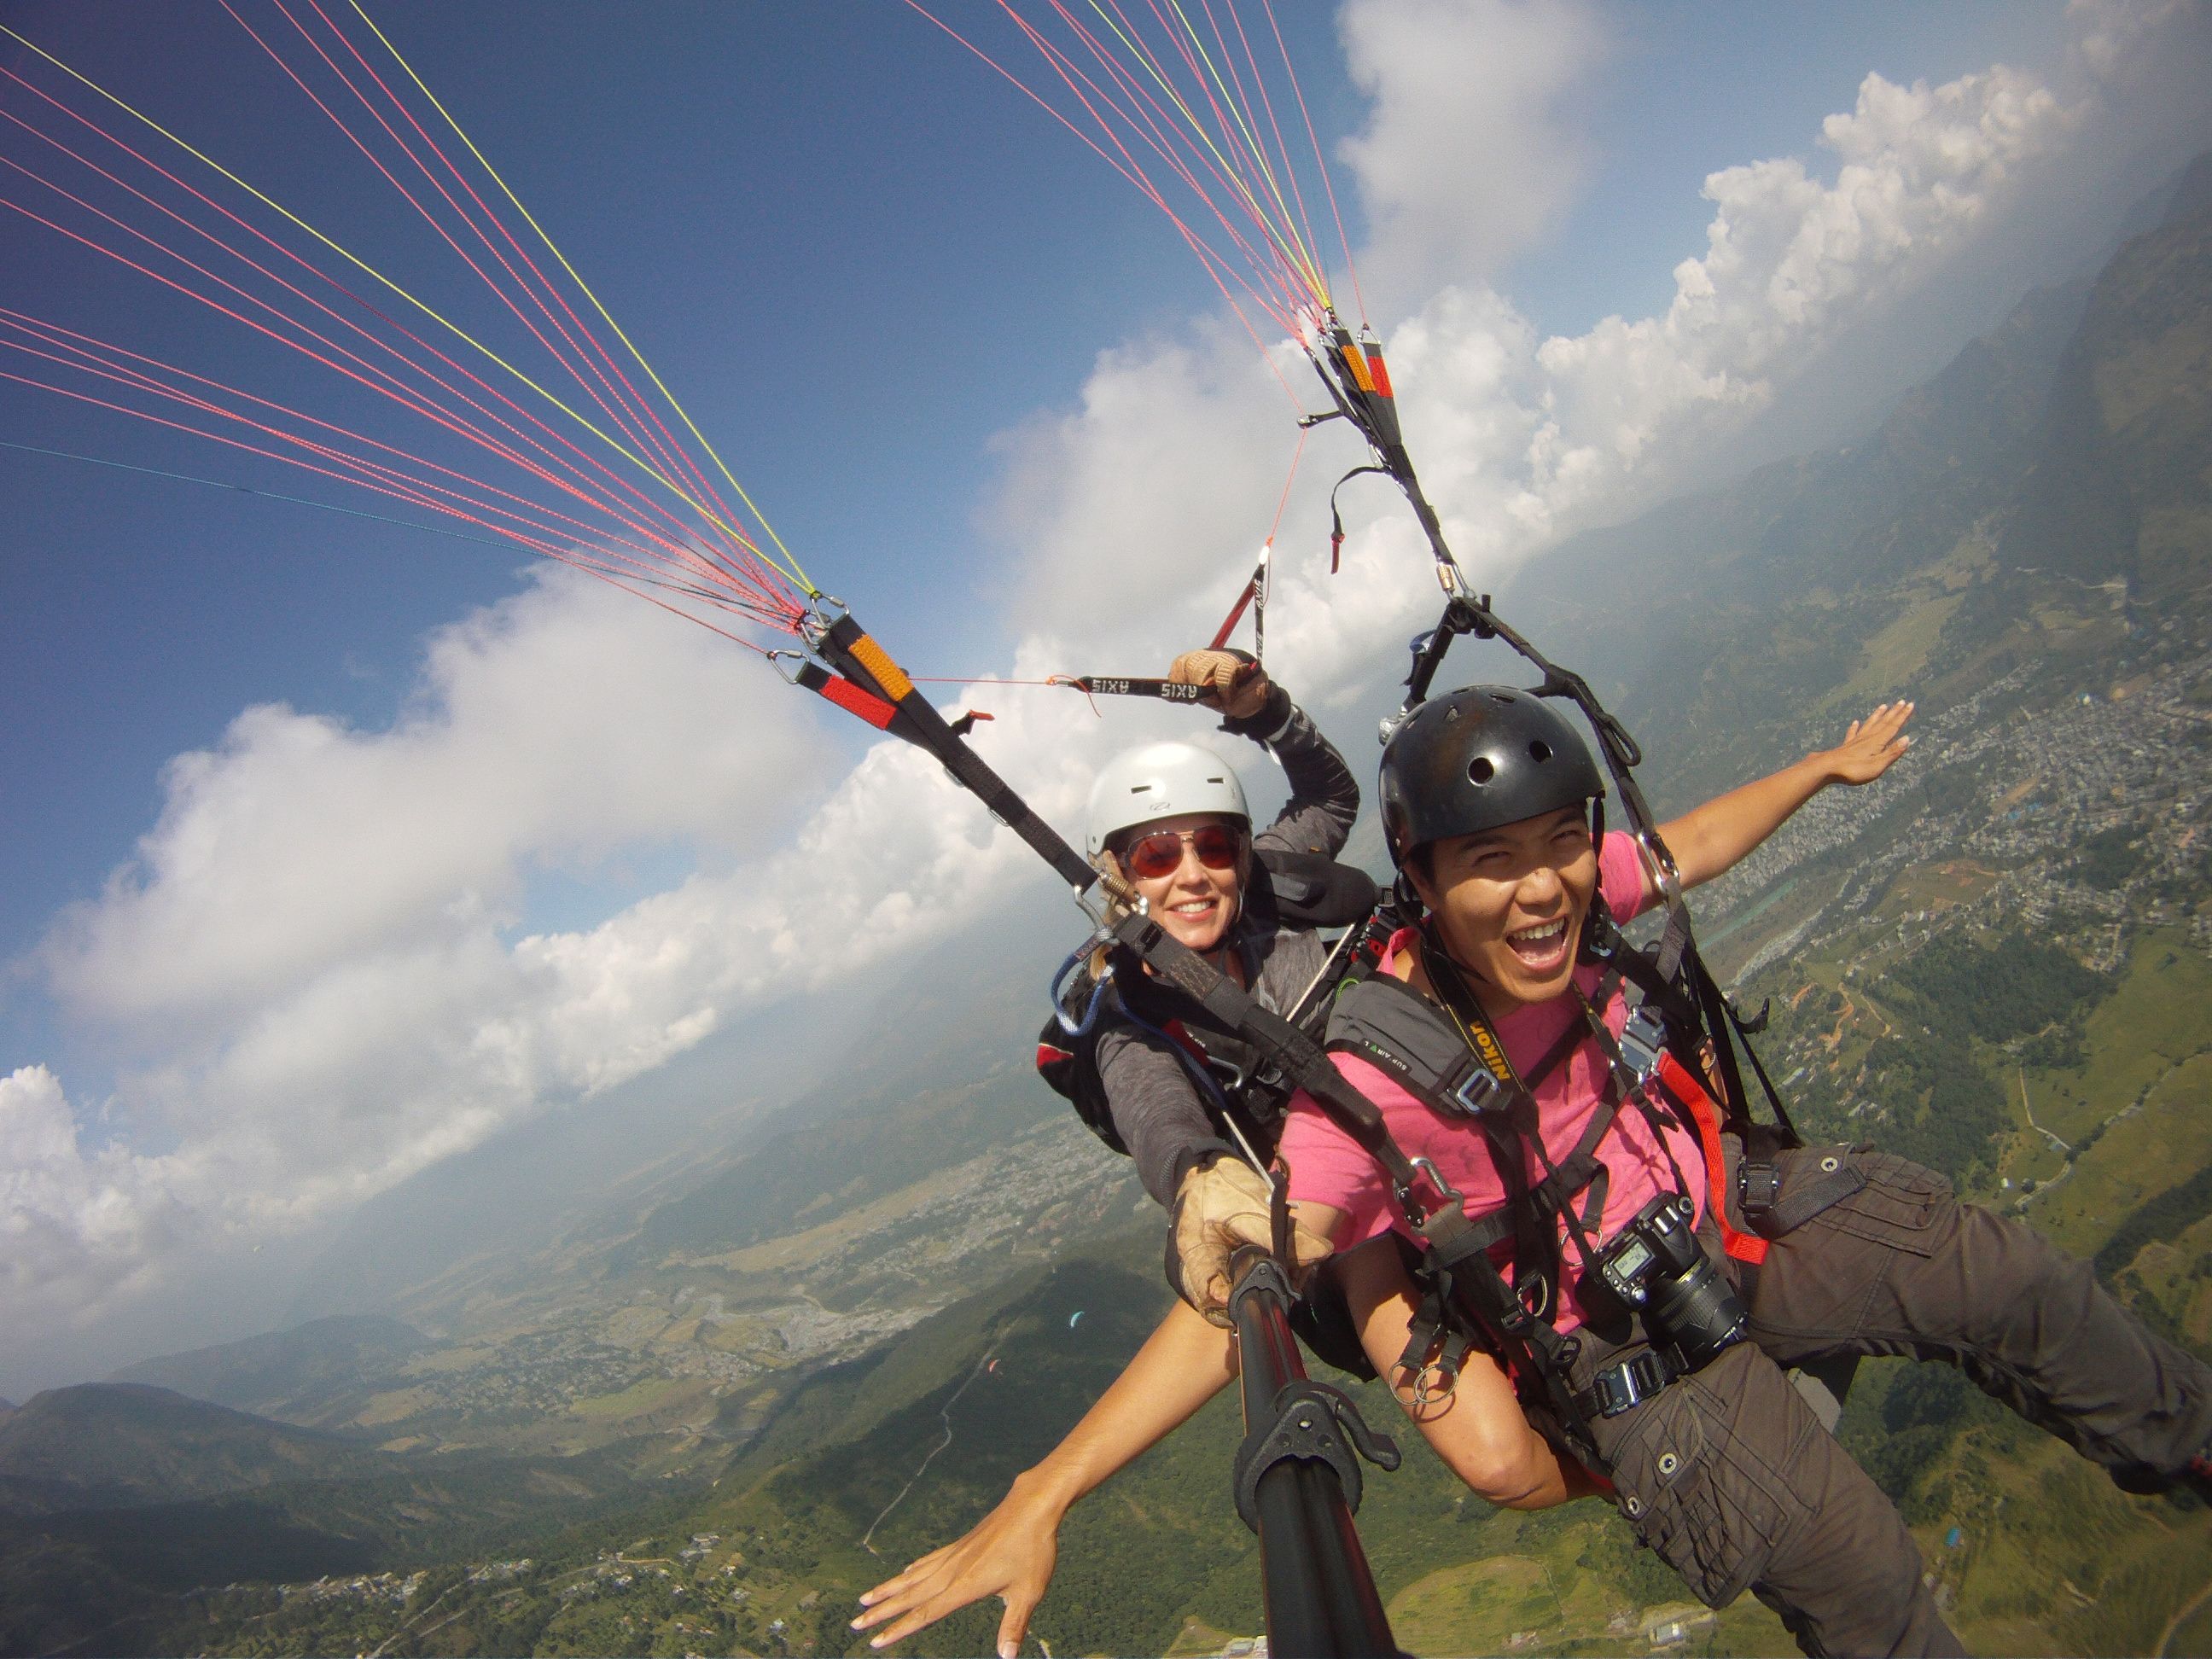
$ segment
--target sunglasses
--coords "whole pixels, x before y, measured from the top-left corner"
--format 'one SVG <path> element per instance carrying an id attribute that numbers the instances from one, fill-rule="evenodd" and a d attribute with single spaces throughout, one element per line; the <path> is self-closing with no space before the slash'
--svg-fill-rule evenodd
<path id="1" fill-rule="evenodd" d="M 1243 832 L 1229 824 L 1209 824 L 1188 832 L 1157 831 L 1133 840 L 1122 854 L 1122 862 L 1133 877 L 1150 880 L 1170 875 L 1182 865 L 1184 844 L 1188 844 L 1204 867 L 1218 870 L 1231 868 L 1237 864 L 1243 850 Z"/>

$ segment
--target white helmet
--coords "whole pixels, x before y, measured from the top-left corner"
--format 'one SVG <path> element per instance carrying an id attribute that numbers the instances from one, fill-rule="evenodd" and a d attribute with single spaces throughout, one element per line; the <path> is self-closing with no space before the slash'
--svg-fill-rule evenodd
<path id="1" fill-rule="evenodd" d="M 1249 828 L 1250 811 L 1234 769 L 1212 750 L 1188 742 L 1167 741 L 1145 745 L 1115 756 L 1101 771 L 1090 794 L 1085 851 L 1095 862 L 1109 838 L 1122 830 L 1159 820 L 1192 813 L 1213 813 L 1238 819 Z"/>

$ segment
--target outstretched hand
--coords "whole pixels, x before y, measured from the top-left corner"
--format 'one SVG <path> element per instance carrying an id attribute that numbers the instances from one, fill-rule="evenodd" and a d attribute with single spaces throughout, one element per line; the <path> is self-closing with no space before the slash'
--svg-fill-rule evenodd
<path id="1" fill-rule="evenodd" d="M 1019 1478 L 1007 1497 L 963 1537 L 914 1561 L 903 1571 L 860 1596 L 864 1612 L 851 1626 L 860 1631 L 895 1620 L 869 1644 L 879 1649 L 903 1638 L 965 1606 L 994 1595 L 1006 1602 L 996 1643 L 1000 1659 L 1016 1659 L 1031 1614 L 1049 1582 L 1057 1559 L 1057 1529 L 1062 1511 L 1048 1501 L 1026 1494 Z"/>
<path id="2" fill-rule="evenodd" d="M 1249 718 L 1264 708 L 1271 685 L 1263 669 L 1239 654 L 1224 650 L 1203 649 L 1183 653 L 1175 659 L 1168 677 L 1170 684 L 1201 685 L 1208 689 L 1204 702 L 1231 718 Z"/>
<path id="3" fill-rule="evenodd" d="M 1908 749 L 1912 739 L 1900 733 L 1917 705 L 1908 701 L 1879 705 L 1863 720 L 1853 720 L 1840 744 L 1815 757 L 1826 764 L 1828 781 L 1858 786 L 1881 776 Z"/>

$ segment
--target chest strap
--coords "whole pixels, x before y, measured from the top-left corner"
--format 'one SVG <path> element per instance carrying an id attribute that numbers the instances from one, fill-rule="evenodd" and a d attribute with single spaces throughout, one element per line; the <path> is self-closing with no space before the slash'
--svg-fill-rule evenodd
<path id="1" fill-rule="evenodd" d="M 1486 1131 L 1504 1127 L 1516 1142 L 1534 1128 L 1534 1104 L 1523 1091 L 1508 1091 L 1476 1057 L 1429 1000 L 1393 978 L 1379 975 L 1345 992 L 1331 1020 L 1328 1050 L 1352 1054 L 1370 1064 L 1446 1121 L 1463 1122 Z M 1485 1134 L 1509 1199 L 1508 1206 L 1468 1224 L 1470 1249 L 1488 1249 L 1513 1239 L 1517 1229 L 1510 1199 L 1518 1188 L 1553 1217 L 1571 1212 L 1575 1197 L 1603 1178 L 1607 1171 L 1596 1152 L 1619 1109 L 1610 1097 L 1601 1100 L 1572 1152 L 1531 1186 L 1525 1155 L 1517 1146 L 1509 1155 L 1494 1136 Z M 1569 1026 L 1527 1075 L 1526 1088 L 1537 1087 L 1563 1063 L 1589 1035 L 1578 1021 Z"/>

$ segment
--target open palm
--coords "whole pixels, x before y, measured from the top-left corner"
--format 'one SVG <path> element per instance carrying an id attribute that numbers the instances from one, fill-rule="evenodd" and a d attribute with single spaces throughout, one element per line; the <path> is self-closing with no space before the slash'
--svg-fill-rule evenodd
<path id="1" fill-rule="evenodd" d="M 1911 739 L 1901 732 L 1917 706 L 1909 701 L 1879 705 L 1863 720 L 1852 721 L 1842 743 L 1822 755 L 1832 780 L 1856 786 L 1866 784 L 1882 775 L 1910 746 Z"/>

